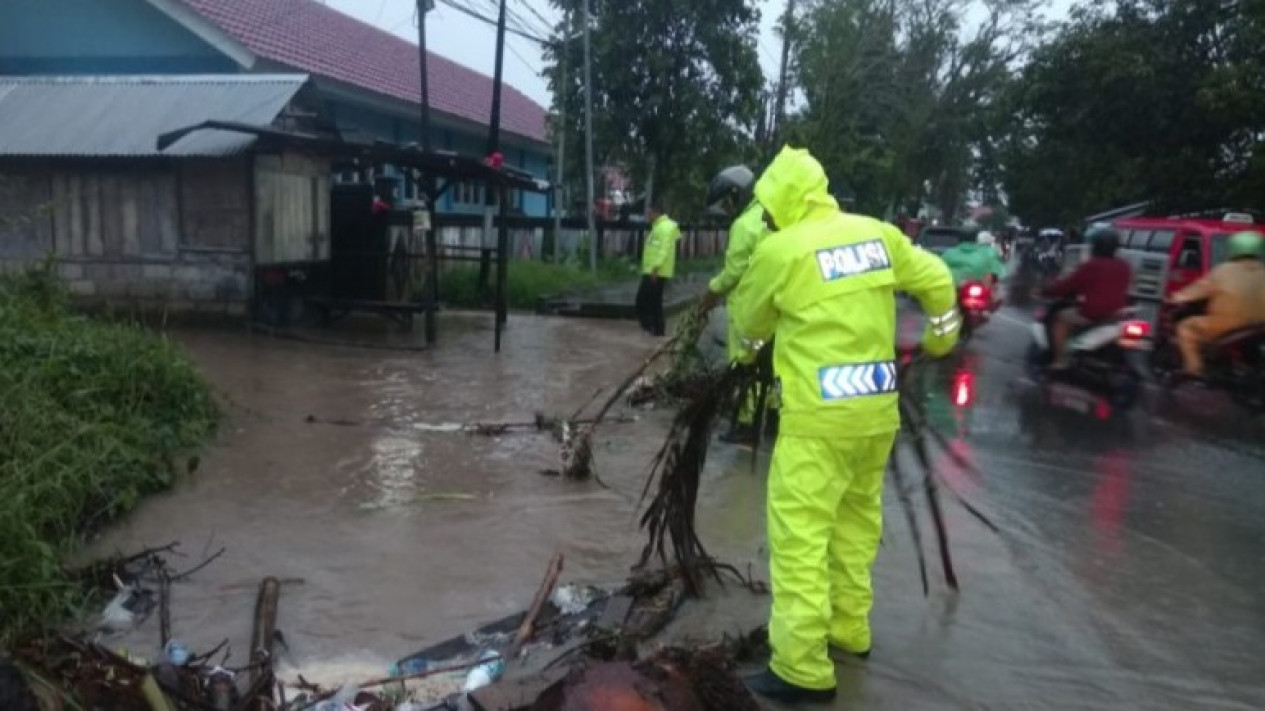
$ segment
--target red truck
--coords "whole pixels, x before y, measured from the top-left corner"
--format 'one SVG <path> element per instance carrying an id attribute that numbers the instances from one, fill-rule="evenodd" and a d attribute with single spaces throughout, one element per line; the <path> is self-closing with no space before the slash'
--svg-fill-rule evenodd
<path id="1" fill-rule="evenodd" d="M 1260 216 L 1249 212 L 1225 212 L 1213 215 L 1162 217 L 1133 217 L 1116 219 L 1111 223 L 1121 234 L 1121 248 L 1117 254 L 1131 263 L 1134 274 L 1129 293 L 1147 319 L 1157 331 L 1165 326 L 1163 302 L 1170 295 L 1195 281 L 1226 259 L 1229 237 L 1236 232 L 1265 227 Z M 1072 245 L 1067 248 L 1062 272 L 1067 274 L 1088 257 L 1088 246 Z"/>

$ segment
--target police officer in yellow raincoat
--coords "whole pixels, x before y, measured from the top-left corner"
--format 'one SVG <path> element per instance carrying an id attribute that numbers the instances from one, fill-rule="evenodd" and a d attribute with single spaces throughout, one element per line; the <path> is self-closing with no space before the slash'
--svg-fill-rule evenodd
<path id="1" fill-rule="evenodd" d="M 643 248 L 642 263 L 642 279 L 636 296 L 635 307 L 642 328 L 656 337 L 665 336 L 666 324 L 664 310 L 664 299 L 667 283 L 674 277 L 678 242 L 682 236 L 679 225 L 658 206 L 652 206 L 648 212 L 651 228 Z"/>
<path id="2" fill-rule="evenodd" d="M 712 180 L 707 190 L 706 205 L 709 210 L 733 219 L 729 232 L 722 271 L 709 281 L 708 290 L 700 304 L 700 310 L 705 313 L 710 311 L 735 288 L 746 271 L 752 252 L 768 232 L 763 220 L 764 209 L 753 199 L 754 174 L 747 166 L 737 165 L 723 169 Z M 727 442 L 750 445 L 754 443 L 755 433 L 752 427 L 754 418 L 754 394 L 739 406 L 736 427 L 721 438 Z M 727 350 L 730 360 L 736 360 L 744 354 L 741 341 L 730 318 L 727 335 Z"/>
<path id="3" fill-rule="evenodd" d="M 834 698 L 836 682 L 827 646 L 864 658 L 870 651 L 871 570 L 881 535 L 881 495 L 885 468 L 899 425 L 895 344 L 897 290 L 913 295 L 929 318 L 922 348 L 933 357 L 947 354 L 957 342 L 960 323 L 952 274 L 938 257 L 915 247 L 898 229 L 875 219 L 842 213 L 828 191 L 828 182 L 821 165 L 805 150 L 785 147 L 758 181 L 753 191 L 776 235 L 761 242 L 731 300 L 730 311 L 735 327 L 753 348 L 776 334 L 774 364 L 781 396 L 781 426 L 769 472 L 767 513 L 773 595 L 769 635 L 773 653 L 768 671 L 746 680 L 754 691 L 783 702 L 824 701 Z"/>

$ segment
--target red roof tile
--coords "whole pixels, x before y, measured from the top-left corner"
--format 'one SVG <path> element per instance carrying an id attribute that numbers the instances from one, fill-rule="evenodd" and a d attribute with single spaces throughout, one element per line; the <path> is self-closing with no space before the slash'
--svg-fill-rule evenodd
<path id="1" fill-rule="evenodd" d="M 181 0 L 185 5 L 259 56 L 311 74 L 344 82 L 363 89 L 414 103 L 421 103 L 417 45 L 311 0 Z M 432 52 L 428 60 L 430 103 L 434 110 L 487 126 L 490 120 L 493 79 Z M 546 141 L 546 112 L 542 107 L 516 89 L 505 84 L 502 95 L 502 131 L 539 141 Z"/>

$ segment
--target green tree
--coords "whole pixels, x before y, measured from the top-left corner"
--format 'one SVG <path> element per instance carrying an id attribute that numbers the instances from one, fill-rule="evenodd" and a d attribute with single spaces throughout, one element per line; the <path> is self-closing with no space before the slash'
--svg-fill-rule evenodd
<path id="1" fill-rule="evenodd" d="M 806 99 L 803 109 L 792 121 L 791 138 L 807 145 L 823 159 L 834 178 L 843 180 L 855 190 L 859 210 L 880 214 L 915 211 L 929 201 L 951 220 L 973 188 L 982 187 L 985 197 L 998 198 L 1000 181 L 991 130 L 1013 67 L 1036 36 L 1032 0 L 814 0 L 798 24 L 795 75 Z"/>
<path id="2" fill-rule="evenodd" d="M 1265 185 L 1265 155 L 1260 144 L 1265 132 L 1265 75 L 1261 52 L 1265 35 L 1265 4 L 1257 0 L 1121 0 L 1113 5 L 1082 4 L 1049 42 L 1036 51 L 1010 89 L 1007 101 L 1013 118 L 998 142 L 1004 185 L 1013 209 L 1031 222 L 1067 225 L 1099 210 L 1142 200 L 1154 201 L 1158 210 L 1185 210 L 1256 201 Z"/>
<path id="3" fill-rule="evenodd" d="M 747 157 L 760 120 L 762 78 L 756 48 L 759 15 L 752 0 L 592 0 L 591 50 L 592 56 L 594 155 L 598 165 L 612 163 L 628 166 L 639 185 L 646 185 L 653 171 L 654 192 L 676 211 L 687 215 L 701 208 L 702 192 L 710 176 L 723 165 Z M 571 27 L 558 27 L 557 36 L 547 49 L 547 74 L 554 97 L 555 128 L 565 119 L 569 176 L 583 181 L 584 94 L 582 41 L 576 35 L 582 26 L 577 20 Z M 574 19 L 583 15 L 580 0 L 552 0 L 553 4 Z M 568 70 L 565 83 L 561 72 L 563 52 L 567 55 Z"/>

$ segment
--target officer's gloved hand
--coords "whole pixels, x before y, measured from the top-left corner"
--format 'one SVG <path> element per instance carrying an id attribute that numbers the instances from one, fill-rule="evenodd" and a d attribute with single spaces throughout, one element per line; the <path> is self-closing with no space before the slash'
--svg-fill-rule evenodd
<path id="1" fill-rule="evenodd" d="M 937 359 L 943 358 L 952 354 L 959 340 L 960 328 L 956 328 L 947 333 L 938 334 L 929 326 L 923 336 L 919 349 L 922 355 Z"/>

